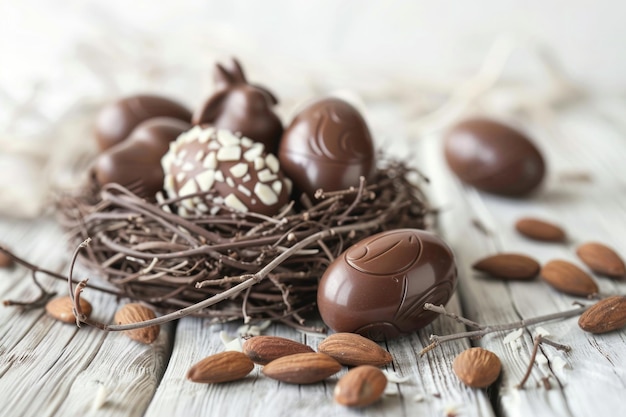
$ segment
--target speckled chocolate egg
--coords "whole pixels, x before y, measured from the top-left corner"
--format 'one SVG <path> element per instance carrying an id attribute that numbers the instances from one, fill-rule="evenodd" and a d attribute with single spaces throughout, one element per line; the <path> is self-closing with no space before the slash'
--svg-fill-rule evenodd
<path id="1" fill-rule="evenodd" d="M 461 181 L 487 192 L 507 196 L 523 196 L 537 189 L 544 177 L 545 171 L 545 165 L 543 157 L 537 148 L 528 137 L 514 128 L 492 120 L 483 118 L 467 119 L 453 127 L 446 135 L 444 147 L 446 160 L 451 169 Z"/>
<path id="2" fill-rule="evenodd" d="M 349 248 L 328 267 L 319 284 L 317 298 L 319 311 L 324 322 L 334 331 L 358 333 L 375 340 L 389 339 L 410 333 L 427 325 L 436 317 L 436 313 L 422 309 L 425 303 L 444 304 L 450 299 L 456 286 L 457 272 L 453 254 L 447 244 L 432 233 L 416 229 L 397 229 L 379 233 L 362 240 Z"/>
<path id="3" fill-rule="evenodd" d="M 180 120 L 166 117 L 159 117 L 146 120 L 137 126 L 125 140 L 99 154 L 93 166 L 93 174 L 96 181 L 101 186 L 108 183 L 118 183 L 131 189 L 142 197 L 153 198 L 157 192 L 162 191 L 164 175 L 160 160 L 168 150 L 170 142 L 174 141 L 178 136 L 191 128 L 191 123 Z"/>
<path id="4" fill-rule="evenodd" d="M 171 143 L 170 148 L 161 161 L 165 173 L 164 188 L 169 198 L 189 196 L 178 203 L 178 214 L 184 216 L 201 213 L 216 213 L 220 211 L 220 205 L 242 212 L 252 212 L 271 216 L 276 214 L 288 202 L 291 189 L 291 182 L 282 172 L 278 158 L 274 155 L 266 152 L 263 144 L 244 137 L 240 137 L 227 130 L 217 130 L 212 127 L 195 126 L 190 130 L 180 135 L 176 141 Z M 206 199 L 211 198 L 211 205 Z"/>
<path id="5" fill-rule="evenodd" d="M 96 119 L 95 131 L 96 139 L 100 150 L 105 150 L 125 140 L 138 125 L 149 119 L 157 117 L 168 117 L 178 119 L 190 123 L 192 115 L 190 111 L 181 104 L 169 98 L 155 95 L 133 95 L 109 104 L 102 109 Z"/>
<path id="6" fill-rule="evenodd" d="M 371 178 L 375 169 L 375 155 L 372 137 L 365 121 L 356 109 L 346 102 L 336 98 L 327 98 L 312 103 L 297 115 L 283 134 L 279 147 L 279 158 L 284 171 L 293 181 L 296 189 L 313 197 L 316 190 L 321 188 L 325 191 L 336 191 L 359 185 L 359 177 Z"/>

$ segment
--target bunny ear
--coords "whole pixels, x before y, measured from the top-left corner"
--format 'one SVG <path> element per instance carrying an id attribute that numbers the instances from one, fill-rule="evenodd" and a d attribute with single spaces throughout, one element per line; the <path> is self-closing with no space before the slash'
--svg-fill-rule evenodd
<path id="1" fill-rule="evenodd" d="M 232 58 L 226 65 L 216 64 L 214 75 L 215 84 L 218 89 L 237 84 L 245 84 L 247 83 L 241 66 L 236 59 Z"/>
<path id="2" fill-rule="evenodd" d="M 214 74 L 214 81 L 217 89 L 222 89 L 226 88 L 231 85 L 235 84 L 237 80 L 236 80 L 231 71 L 230 71 L 219 63 L 217 63 L 215 67 Z"/>
<path id="3" fill-rule="evenodd" d="M 272 105 L 276 105 L 278 104 L 278 100 L 276 96 L 270 91 L 264 87 L 259 85 L 254 84 L 256 85 L 253 85 L 254 88 L 259 90 L 260 91 L 269 98 Z"/>
<path id="4" fill-rule="evenodd" d="M 231 59 L 228 66 L 230 71 L 230 73 L 234 80 L 241 83 L 247 83 L 246 80 L 243 70 L 240 64 L 237 59 L 233 58 L 231 58 Z"/>
<path id="5" fill-rule="evenodd" d="M 197 108 L 192 117 L 192 125 L 199 125 L 203 123 L 212 123 L 216 118 L 220 110 L 221 105 L 227 94 L 227 90 L 220 90 L 207 99 L 203 104 L 203 105 Z"/>

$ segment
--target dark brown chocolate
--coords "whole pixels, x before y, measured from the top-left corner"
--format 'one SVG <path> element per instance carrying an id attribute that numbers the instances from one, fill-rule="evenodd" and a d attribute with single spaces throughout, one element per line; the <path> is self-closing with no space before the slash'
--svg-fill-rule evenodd
<path id="1" fill-rule="evenodd" d="M 457 271 L 451 249 L 440 239 L 431 233 L 416 229 L 396 229 L 373 235 L 351 246 L 328 267 L 319 284 L 317 302 L 322 319 L 330 328 L 338 332 L 354 332 L 375 340 L 383 340 L 408 334 L 429 324 L 438 314 L 423 309 L 424 303 L 445 304 L 451 298 L 456 285 Z"/>
<path id="2" fill-rule="evenodd" d="M 149 119 L 157 117 L 168 117 L 181 120 L 189 123 L 191 120 L 191 112 L 182 105 L 175 101 L 164 97 L 153 95 L 134 95 L 110 104 L 104 107 L 100 112 L 96 120 L 95 133 L 97 142 L 100 150 L 106 150 L 125 140 L 136 127 L 143 122 Z"/>
<path id="3" fill-rule="evenodd" d="M 219 129 L 225 129 L 264 144 L 268 152 L 275 153 L 283 130 L 282 122 L 272 109 L 278 102 L 275 96 L 267 89 L 258 85 L 249 84 L 238 61 L 233 59 L 226 65 L 217 64 L 214 75 L 217 91 L 193 114 L 193 124 L 207 124 Z"/>
<path id="4" fill-rule="evenodd" d="M 277 213 L 288 202 L 291 189 L 291 182 L 282 172 L 278 158 L 272 154 L 266 152 L 263 144 L 247 138 L 241 138 L 226 130 L 217 130 L 211 127 L 194 126 L 191 130 L 180 136 L 170 147 L 162 162 L 165 173 L 164 187 L 169 197 L 180 197 L 207 192 L 213 192 L 212 203 L 219 204 L 241 212 L 253 212 L 271 216 Z M 207 212 L 216 214 L 218 206 L 211 207 L 201 197 L 183 199 L 178 206 L 178 214 L 184 216 Z"/>
<path id="5" fill-rule="evenodd" d="M 93 169 L 95 179 L 101 185 L 109 183 L 117 183 L 133 189 L 139 196 L 153 198 L 155 194 L 163 188 L 164 175 L 161 163 L 161 159 L 169 149 L 169 144 L 181 134 L 191 128 L 191 123 L 172 118 L 162 117 L 147 119 L 133 130 L 126 140 L 101 153 L 96 160 Z"/>
<path id="6" fill-rule="evenodd" d="M 507 196 L 523 196 L 538 188 L 544 177 L 545 171 L 545 165 L 543 157 L 535 145 L 522 133 L 508 126 L 495 121 L 483 118 L 476 118 L 463 121 L 452 128 L 446 135 L 444 147 L 447 163 L 460 180 L 481 190 L 491 193 Z"/>
<path id="7" fill-rule="evenodd" d="M 284 171 L 294 182 L 294 187 L 313 198 L 316 190 L 321 188 L 325 191 L 336 191 L 359 185 L 359 177 L 371 178 L 375 169 L 375 155 L 373 141 L 365 120 L 353 106 L 337 98 L 327 98 L 312 103 L 297 115 L 285 132 L 281 140 L 278 155 Z"/>

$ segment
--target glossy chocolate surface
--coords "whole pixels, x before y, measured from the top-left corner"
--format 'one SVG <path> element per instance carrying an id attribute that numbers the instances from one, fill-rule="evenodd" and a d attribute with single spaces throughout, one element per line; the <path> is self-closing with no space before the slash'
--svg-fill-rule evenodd
<path id="1" fill-rule="evenodd" d="M 110 104 L 104 107 L 100 112 L 96 120 L 95 133 L 97 142 L 100 150 L 106 150 L 125 140 L 136 127 L 143 122 L 149 119 L 157 117 L 168 117 L 181 120 L 189 123 L 191 120 L 191 112 L 181 104 L 165 97 L 153 95 L 134 95 Z"/>
<path id="2" fill-rule="evenodd" d="M 336 332 L 354 332 L 375 340 L 383 340 L 408 334 L 427 325 L 436 318 L 437 314 L 423 309 L 424 303 L 445 304 L 451 298 L 456 285 L 457 271 L 451 249 L 440 239 L 431 233 L 415 229 L 397 229 L 380 233 L 367 238 L 349 248 L 328 267 L 319 284 L 317 302 L 323 321 Z"/>
<path id="3" fill-rule="evenodd" d="M 316 190 L 321 188 L 326 191 L 336 191 L 359 185 L 359 177 L 371 178 L 375 169 L 375 155 L 373 141 L 366 122 L 356 109 L 346 102 L 336 98 L 327 98 L 312 103 L 297 115 L 283 135 L 279 149 L 279 158 L 284 171 L 294 182 L 294 188 L 313 197 Z"/>
<path id="4" fill-rule="evenodd" d="M 191 123 L 172 118 L 164 117 L 158 117 L 144 121 L 133 130 L 127 139 L 101 153 L 97 158 L 93 167 L 94 178 L 101 185 L 108 183 L 117 183 L 133 189 L 139 196 L 154 198 L 155 194 L 163 188 L 164 174 L 161 165 L 161 159 L 168 150 L 170 142 L 174 140 L 182 133 L 190 129 Z"/>
<path id="5" fill-rule="evenodd" d="M 214 76 L 217 90 L 193 115 L 193 124 L 211 125 L 219 129 L 225 129 L 264 144 L 268 152 L 276 152 L 279 141 L 283 131 L 282 123 L 272 108 L 278 103 L 276 97 L 267 89 L 258 85 L 249 84 L 238 61 L 233 59 L 226 65 L 216 64 Z"/>
<path id="6" fill-rule="evenodd" d="M 182 197 L 193 194 L 211 192 L 212 196 L 206 196 L 213 202 L 241 212 L 253 212 L 271 216 L 277 213 L 288 202 L 291 189 L 291 181 L 284 176 L 277 157 L 265 151 L 264 145 L 247 138 L 241 138 L 226 130 L 217 130 L 211 127 L 194 126 L 191 130 L 180 136 L 162 159 L 162 164 L 165 174 L 164 187 L 169 197 Z M 185 216 L 192 214 L 211 212 L 210 205 L 200 197 L 183 199 L 178 206 L 178 214 Z"/>
<path id="7" fill-rule="evenodd" d="M 545 172 L 545 165 L 543 157 L 535 145 L 522 133 L 508 126 L 492 120 L 481 118 L 464 120 L 452 128 L 446 136 L 444 146 L 447 163 L 460 180 L 481 190 L 492 193 L 508 196 L 522 196 L 531 192 L 537 188 L 543 180 Z"/>

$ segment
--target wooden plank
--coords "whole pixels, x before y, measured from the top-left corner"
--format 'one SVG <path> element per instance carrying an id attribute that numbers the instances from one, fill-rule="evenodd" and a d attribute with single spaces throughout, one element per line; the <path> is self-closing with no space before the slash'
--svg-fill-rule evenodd
<path id="1" fill-rule="evenodd" d="M 138 416 L 143 414 L 165 368 L 170 350 L 174 326 L 165 326 L 155 344 L 146 346 L 133 342 L 120 333 L 108 333 L 89 327 L 79 328 L 53 320 L 40 309 L 23 312 L 14 307 L 0 309 L 0 393 L 0 408 L 16 416 L 26 415 L 49 416 L 55 415 Z M 0 233 L 4 243 L 12 247 L 19 255 L 40 266 L 60 272 L 67 272 L 68 250 L 60 230 L 50 218 L 33 221 L 0 221 Z M 24 268 L 17 267 L 13 270 L 0 272 L 0 298 L 29 299 L 37 296 L 36 291 Z M 87 289 L 84 294 L 94 307 L 93 317 L 103 321 L 110 321 L 119 305 L 115 297 Z M 62 294 L 66 291 L 66 284 L 45 277 L 42 282 L 50 289 Z M 102 402 L 101 407 L 92 410 L 96 401 Z"/>
<path id="2" fill-rule="evenodd" d="M 586 301 L 558 293 L 539 280 L 529 283 L 503 283 L 476 275 L 471 271 L 471 264 L 481 257 L 501 251 L 527 253 L 543 263 L 554 258 L 566 259 L 581 265 L 575 254 L 575 246 L 586 240 L 599 240 L 611 245 L 622 254 L 626 254 L 626 242 L 623 236 L 626 224 L 623 178 L 623 162 L 626 155 L 626 142 L 599 118 L 590 116 L 593 110 L 584 106 L 570 109 L 561 115 L 525 121 L 531 127 L 550 163 L 551 175 L 545 188 L 532 198 L 513 200 L 487 195 L 462 186 L 448 174 L 439 177 L 437 201 L 446 209 L 442 216 L 443 233 L 456 252 L 461 274 L 460 291 L 464 313 L 469 318 L 481 323 L 501 323 L 569 309 L 574 301 Z M 510 344 L 502 344 L 504 333 L 485 336 L 478 344 L 495 352 L 502 359 L 504 369 L 499 385 L 500 399 L 497 412 L 503 415 L 570 415 L 575 416 L 611 414 L 624 409 L 619 393 L 625 386 L 624 364 L 626 355 L 624 330 L 607 335 L 592 336 L 578 329 L 575 318 L 540 325 L 551 333 L 554 340 L 572 346 L 572 351 L 566 354 L 547 346 L 540 349 L 540 364 L 534 367 L 526 389 L 520 391 L 514 387 L 521 380 L 529 360 L 535 326 L 525 330 L 521 338 Z M 533 215 L 556 221 L 568 230 L 571 240 L 565 245 L 532 242 L 516 234 L 513 228 L 514 220 L 525 215 Z M 603 293 L 626 293 L 626 283 L 595 277 Z M 566 172 L 590 172 L 594 182 L 565 182 L 559 179 L 559 173 Z M 440 157 L 432 160 L 433 172 L 446 173 L 440 152 L 435 152 Z M 440 136 L 428 139 L 433 149 L 441 149 Z M 476 219 L 492 233 L 487 235 L 475 227 Z M 545 377 L 549 378 L 551 389 L 546 391 L 541 381 Z"/>

